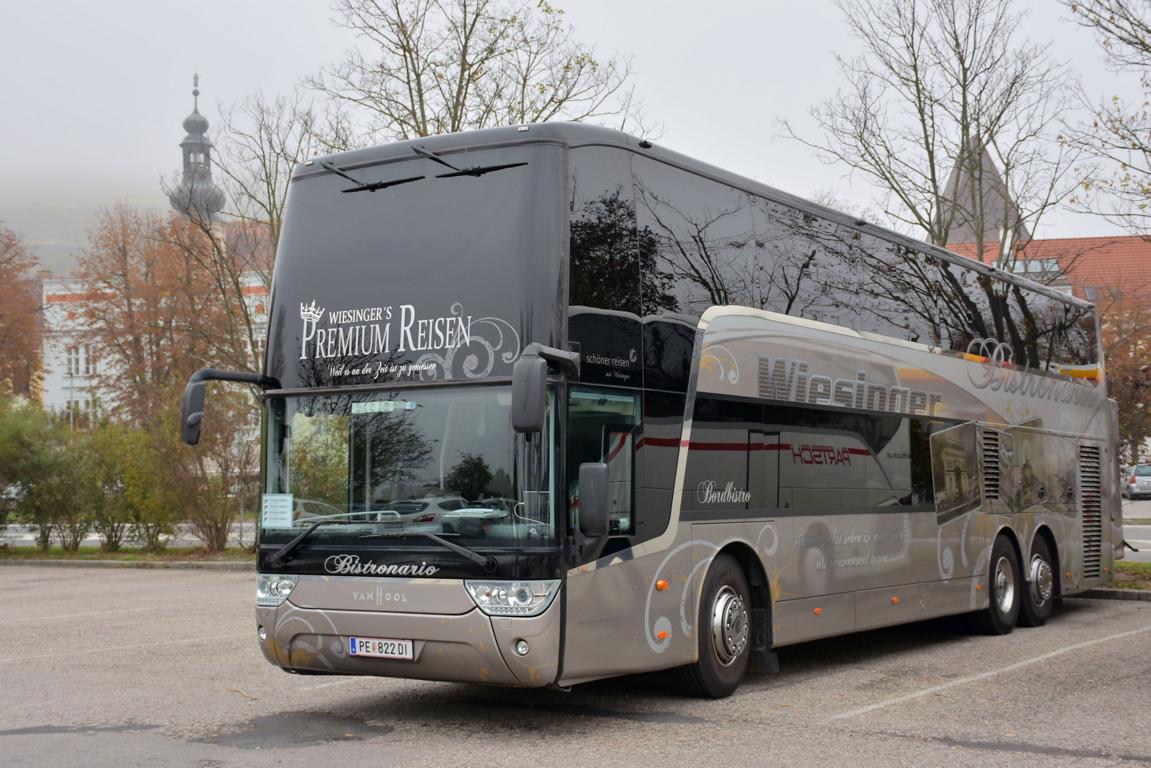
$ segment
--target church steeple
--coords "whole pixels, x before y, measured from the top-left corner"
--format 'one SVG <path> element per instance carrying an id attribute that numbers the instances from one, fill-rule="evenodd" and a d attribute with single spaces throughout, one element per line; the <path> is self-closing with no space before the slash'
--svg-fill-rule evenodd
<path id="1" fill-rule="evenodd" d="M 223 209 L 225 201 L 224 194 L 213 182 L 211 174 L 211 156 L 212 144 L 206 135 L 210 123 L 198 112 L 199 76 L 195 74 L 193 80 L 193 90 L 194 104 L 192 113 L 183 120 L 183 127 L 187 134 L 180 145 L 183 153 L 183 172 L 180 184 L 169 192 L 169 199 L 173 208 L 184 215 L 204 219 L 211 219 Z"/>

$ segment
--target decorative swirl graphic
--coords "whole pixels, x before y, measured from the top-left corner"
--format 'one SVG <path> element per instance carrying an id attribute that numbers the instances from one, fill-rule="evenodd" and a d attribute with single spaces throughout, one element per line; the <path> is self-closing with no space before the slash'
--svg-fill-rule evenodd
<path id="1" fill-rule="evenodd" d="M 694 629 L 694 620 L 688 600 L 693 594 L 692 588 L 696 575 L 706 571 L 721 546 L 710 541 L 693 539 L 677 546 L 665 555 L 653 575 L 646 599 L 644 613 L 644 631 L 649 646 L 655 653 L 663 653 L 670 646 L 673 626 L 671 619 L 666 616 L 659 616 L 652 621 L 652 602 L 656 595 L 656 584 L 661 580 L 664 570 L 675 557 L 686 549 L 690 553 L 693 546 L 697 546 L 710 552 L 707 557 L 701 557 L 691 568 L 683 582 L 683 586 L 679 599 L 680 629 L 685 637 L 691 637 Z M 769 523 L 763 526 L 756 538 L 756 549 L 768 557 L 775 554 L 779 545 L 779 535 L 774 525 Z M 770 531 L 769 543 L 763 544 L 764 535 Z"/>
<path id="2" fill-rule="evenodd" d="M 762 545 L 762 553 L 764 557 L 770 557 L 775 555 L 778 549 L 779 543 L 779 534 L 774 525 L 769 523 L 763 527 L 757 537 L 756 544 L 756 550 L 759 551 L 765 533 L 771 532 L 770 543 Z"/>
<path id="3" fill-rule="evenodd" d="M 738 383 L 740 376 L 740 371 L 737 359 L 729 349 L 722 345 L 711 345 L 703 350 L 701 358 L 701 369 L 709 372 L 719 380 L 728 382 L 732 384 Z"/>
<path id="4" fill-rule="evenodd" d="M 994 365 L 1012 364 L 1014 353 L 1010 346 L 992 338 L 975 338 L 970 341 L 967 348 L 967 354 L 986 358 Z"/>
<path id="5" fill-rule="evenodd" d="M 690 551 L 692 545 L 703 545 L 718 550 L 717 546 L 709 542 L 698 540 L 690 540 L 679 545 L 669 551 L 657 568 L 648 591 L 644 613 L 644 630 L 649 647 L 656 653 L 663 653 L 670 646 L 672 623 L 668 617 L 660 616 L 653 623 L 651 619 L 652 601 L 655 594 L 655 584 L 660 580 L 663 570 L 674 557 L 685 549 Z M 684 629 L 685 636 L 690 636 L 691 626 L 682 615 L 682 608 L 686 594 L 690 589 L 692 580 L 688 577 L 684 582 L 683 590 L 684 594 L 681 598 L 681 629 Z M 710 563 L 710 557 L 701 562 Z"/>
<path id="6" fill-rule="evenodd" d="M 340 632 L 328 614 L 322 610 L 313 610 L 305 613 L 293 606 L 278 619 L 275 630 L 276 636 L 292 638 L 293 650 L 302 651 L 329 669 L 334 669 L 334 665 L 327 657 L 328 652 L 339 658 L 347 657 L 347 651 L 340 638 Z M 328 648 L 318 647 L 300 637 L 305 634 L 321 638 L 327 635 L 333 639 Z M 327 622 L 330 631 L 325 633 L 316 628 L 308 617 L 315 616 Z M 300 623 L 308 632 L 295 632 L 288 629 L 294 623 Z"/>
<path id="7" fill-rule="evenodd" d="M 429 352 L 417 359 L 416 364 L 421 380 L 425 381 L 441 379 L 448 380 L 461 378 L 468 379 L 483 378 L 491 374 L 497 360 L 505 364 L 512 364 L 521 352 L 521 343 L 519 334 L 513 325 L 504 319 L 495 317 L 482 317 L 471 321 L 469 338 L 463 345 L 452 348 L 444 354 Z M 457 301 L 449 308 L 452 316 L 463 317 L 463 305 Z M 457 368 L 457 358 L 463 357 Z"/>
<path id="8" fill-rule="evenodd" d="M 951 548 L 943 545 L 943 527 L 940 527 L 938 532 L 937 541 L 937 553 L 939 573 L 942 579 L 946 581 L 950 580 L 954 574 L 954 555 Z"/>
<path id="9" fill-rule="evenodd" d="M 961 518 L 957 518 L 940 525 L 937 534 L 937 563 L 940 577 L 946 581 L 952 579 L 955 575 L 955 553 L 951 544 L 945 544 L 945 538 L 951 541 L 956 527 L 961 519 L 962 525 L 958 534 L 959 559 L 963 570 L 963 575 L 969 575 L 969 556 L 967 551 L 968 537 L 968 529 L 974 515 L 965 512 Z"/>

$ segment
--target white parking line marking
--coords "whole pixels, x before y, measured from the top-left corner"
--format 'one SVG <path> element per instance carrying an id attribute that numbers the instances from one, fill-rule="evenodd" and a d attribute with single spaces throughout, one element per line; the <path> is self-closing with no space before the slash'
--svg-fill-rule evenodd
<path id="1" fill-rule="evenodd" d="M 851 710 L 829 717 L 826 722 L 847 719 L 888 707 L 911 701 L 958 686 L 980 681 L 1054 658 L 1071 652 L 1102 643 L 1151 631 L 1151 625 L 1142 628 L 1124 632 L 1114 635 L 1084 642 L 1062 648 L 1033 658 L 996 669 L 961 678 L 915 692 Z"/>
<path id="2" fill-rule="evenodd" d="M 197 638 L 188 638 L 134 645 L 128 645 L 100 648 L 84 648 L 79 652 L 75 651 L 0 658 L 0 664 L 40 659 L 60 657 L 77 657 L 82 653 L 86 658 L 92 654 L 136 650 L 182 644 L 190 644 L 245 637 L 250 637 L 250 632 Z"/>

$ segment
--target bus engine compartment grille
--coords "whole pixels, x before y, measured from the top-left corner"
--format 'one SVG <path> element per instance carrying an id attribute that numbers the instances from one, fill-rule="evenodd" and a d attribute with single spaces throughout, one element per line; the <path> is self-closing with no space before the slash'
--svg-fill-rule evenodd
<path id="1" fill-rule="evenodd" d="M 1100 467 L 1100 448 L 1096 446 L 1084 446 L 1079 446 L 1079 476 L 1083 570 L 1084 578 L 1094 578 L 1100 576 L 1101 564 L 1102 538 L 1101 480 Z"/>
<path id="2" fill-rule="evenodd" d="M 1000 433 L 994 430 L 984 429 L 981 433 L 981 443 L 983 487 L 983 492 L 985 500 L 998 500 L 1000 496 Z"/>

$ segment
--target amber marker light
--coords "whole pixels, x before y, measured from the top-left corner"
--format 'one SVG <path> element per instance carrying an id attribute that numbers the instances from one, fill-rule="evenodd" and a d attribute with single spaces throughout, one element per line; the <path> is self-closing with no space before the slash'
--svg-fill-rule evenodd
<path id="1" fill-rule="evenodd" d="M 660 640 L 665 640 L 669 635 L 669 631 L 664 630 L 657 633 L 657 638 Z"/>
<path id="2" fill-rule="evenodd" d="M 976 591 L 981 591 L 983 587 L 981 583 L 976 583 L 975 587 Z"/>
<path id="3" fill-rule="evenodd" d="M 655 582 L 655 587 L 657 591 L 666 591 L 669 586 L 669 582 L 665 579 L 660 579 Z"/>
<path id="4" fill-rule="evenodd" d="M 813 611 L 814 615 L 818 616 L 822 615 L 823 609 L 819 607 L 817 607 L 813 609 Z"/>
<path id="5" fill-rule="evenodd" d="M 897 596 L 892 596 L 891 601 L 892 605 L 899 605 L 900 603 L 900 598 Z"/>

